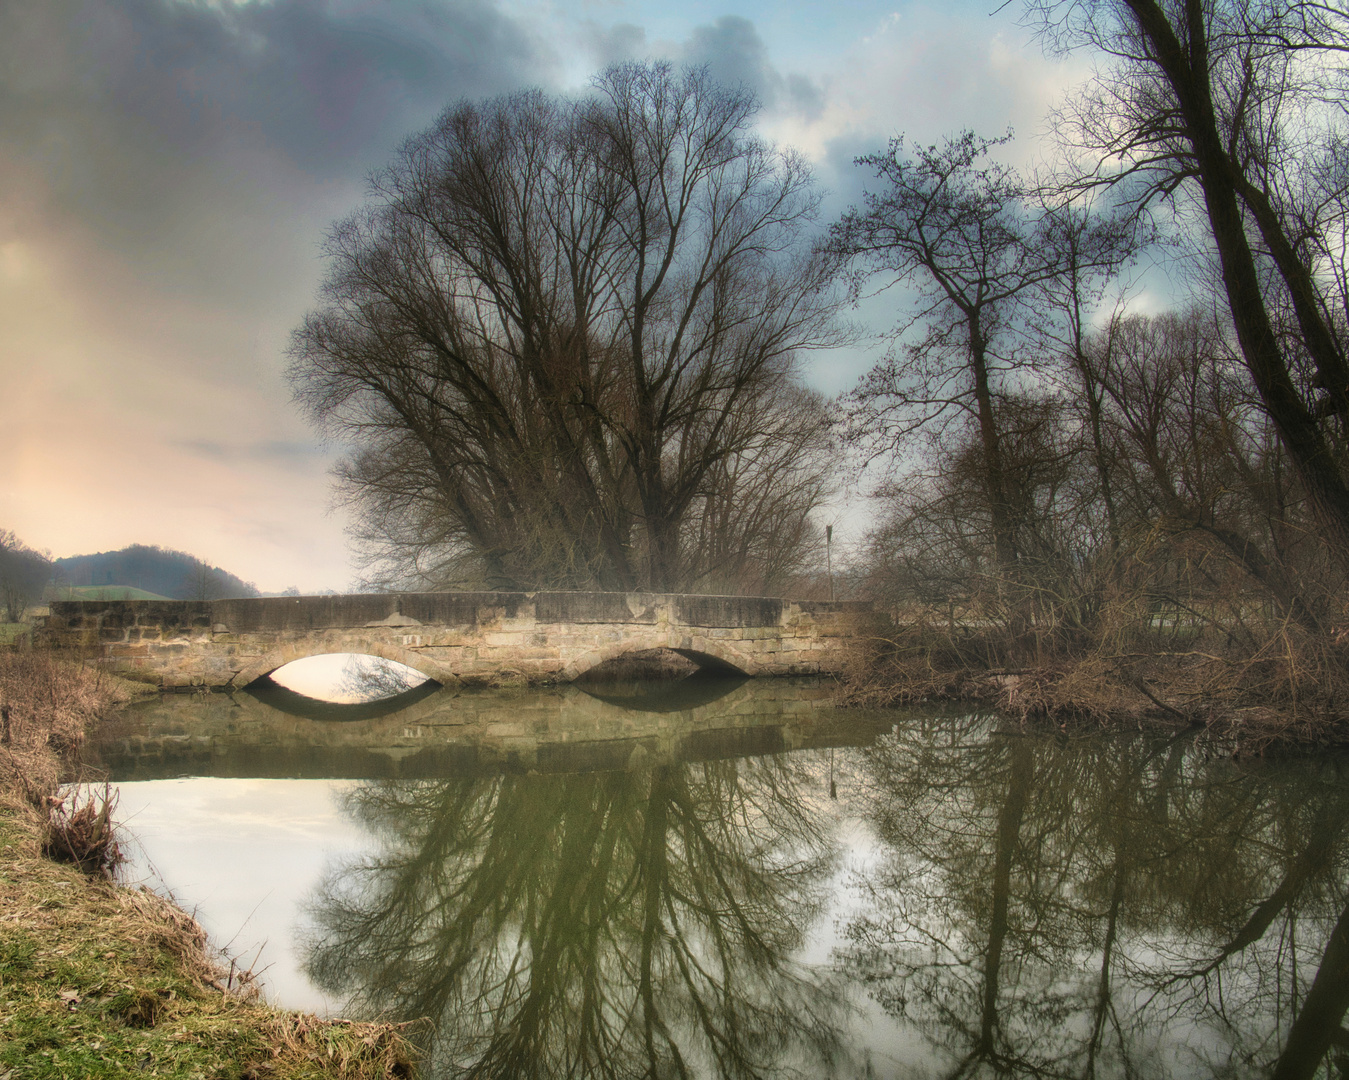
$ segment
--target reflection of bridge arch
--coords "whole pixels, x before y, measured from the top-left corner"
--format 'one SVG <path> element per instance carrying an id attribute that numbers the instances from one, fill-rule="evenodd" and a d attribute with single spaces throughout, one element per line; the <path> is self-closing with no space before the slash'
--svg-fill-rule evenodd
<path id="1" fill-rule="evenodd" d="M 254 699 L 289 715 L 315 720 L 352 721 L 376 719 L 405 712 L 443 689 L 439 682 L 430 679 L 392 696 L 361 702 L 342 703 L 313 698 L 290 689 L 274 681 L 267 675 L 247 685 L 247 693 Z"/>
<path id="2" fill-rule="evenodd" d="M 349 640 L 341 649 L 334 649 L 321 640 L 302 639 L 287 643 L 240 670 L 228 684 L 235 688 L 242 688 L 292 662 L 318 656 L 346 653 L 366 654 L 402 664 L 441 684 L 455 682 L 455 675 L 426 656 L 415 651 L 373 638 Z"/>
<path id="3" fill-rule="evenodd" d="M 564 668 L 559 676 L 561 681 L 572 682 L 599 665 L 631 653 L 660 649 L 667 649 L 682 656 L 703 668 L 748 676 L 758 675 L 760 666 L 751 658 L 724 641 L 710 639 L 701 641 L 699 650 L 687 647 L 687 635 L 656 633 L 635 635 L 622 641 L 591 650 L 578 657 Z"/>
<path id="4" fill-rule="evenodd" d="M 593 687 L 476 689 L 455 687 L 435 690 L 411 704 L 384 715 L 352 706 L 297 711 L 294 699 L 277 701 L 252 689 L 225 694 L 172 694 L 148 698 L 129 706 L 91 732 L 90 760 L 110 768 L 114 781 L 196 775 L 267 777 L 423 778 L 523 771 L 582 772 L 731 757 L 805 747 L 861 745 L 890 730 L 894 718 L 883 711 L 835 710 L 833 685 L 817 680 L 707 679 L 707 684 L 727 684 L 730 692 L 700 700 L 659 701 L 618 695 L 596 695 Z M 671 697 L 688 693 L 700 679 L 696 675 L 669 685 Z"/>

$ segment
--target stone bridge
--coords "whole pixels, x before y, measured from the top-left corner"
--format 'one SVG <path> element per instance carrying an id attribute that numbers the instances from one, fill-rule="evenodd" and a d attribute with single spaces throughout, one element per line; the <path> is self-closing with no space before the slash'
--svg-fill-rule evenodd
<path id="1" fill-rule="evenodd" d="M 841 671 L 850 639 L 871 607 L 867 602 L 794 601 L 774 598 L 635 593 L 483 592 L 381 594 L 190 601 L 56 601 L 35 636 L 36 645 L 75 651 L 108 669 L 171 687 L 242 687 L 292 661 L 320 654 L 355 652 L 378 656 L 405 664 L 443 684 L 571 682 L 598 664 L 631 652 L 669 648 L 701 665 L 756 676 L 827 674 Z"/>

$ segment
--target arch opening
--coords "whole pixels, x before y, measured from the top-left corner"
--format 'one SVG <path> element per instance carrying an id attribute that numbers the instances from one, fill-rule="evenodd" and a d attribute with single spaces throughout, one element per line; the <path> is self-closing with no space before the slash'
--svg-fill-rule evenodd
<path id="1" fill-rule="evenodd" d="M 697 651 L 659 647 L 632 650 L 612 655 L 579 674 L 575 681 L 576 686 L 590 696 L 621 708 L 646 712 L 673 712 L 694 709 L 726 696 L 748 679 L 748 674 L 726 661 Z"/>
<path id="2" fill-rule="evenodd" d="M 675 635 L 654 635 L 648 638 L 616 643 L 594 651 L 576 661 L 561 673 L 563 681 L 581 682 L 591 677 L 591 672 L 599 672 L 598 678 L 607 680 L 630 678 L 632 669 L 627 666 L 635 659 L 644 665 L 654 659 L 659 665 L 667 666 L 673 679 L 690 676 L 697 671 L 719 672 L 747 677 L 757 674 L 757 666 L 754 661 L 728 646 L 715 643 L 710 648 L 696 649 L 685 647 Z"/>
<path id="3" fill-rule="evenodd" d="M 377 655 L 347 652 L 311 655 L 285 663 L 249 682 L 246 687 L 250 694 L 286 712 L 318 718 L 355 718 L 384 713 L 402 708 L 440 689 L 440 683 L 408 665 Z"/>

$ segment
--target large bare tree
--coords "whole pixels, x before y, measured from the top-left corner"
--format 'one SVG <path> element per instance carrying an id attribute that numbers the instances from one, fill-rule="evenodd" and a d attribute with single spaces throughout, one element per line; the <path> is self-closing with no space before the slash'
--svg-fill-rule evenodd
<path id="1" fill-rule="evenodd" d="M 12 530 L 0 529 L 0 618 L 9 623 L 20 623 L 27 607 L 40 601 L 45 586 L 51 578 L 52 566 L 49 554 L 32 549 L 17 537 Z"/>
<path id="2" fill-rule="evenodd" d="M 756 102 L 747 92 L 718 86 L 701 70 L 677 71 L 664 64 L 627 64 L 607 69 L 586 96 L 570 101 L 535 91 L 450 108 L 374 179 L 367 204 L 331 231 L 322 304 L 294 335 L 291 375 L 299 399 L 319 426 L 355 447 L 340 476 L 359 512 L 360 529 L 387 571 L 433 584 L 630 589 L 769 590 L 798 568 L 815 542 L 808 515 L 827 493 L 832 469 L 824 404 L 793 377 L 799 350 L 831 342 L 835 306 L 826 265 L 804 245 L 819 201 L 805 162 L 753 135 Z"/>

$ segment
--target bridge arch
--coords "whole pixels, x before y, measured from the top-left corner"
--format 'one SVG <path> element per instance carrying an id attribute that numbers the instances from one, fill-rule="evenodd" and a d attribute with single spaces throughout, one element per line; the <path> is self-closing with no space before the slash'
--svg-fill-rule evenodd
<path id="1" fill-rule="evenodd" d="M 454 673 L 416 651 L 403 648 L 384 641 L 367 639 L 357 641 L 345 640 L 339 645 L 320 641 L 298 641 L 280 646 L 240 670 L 229 682 L 230 687 L 241 689 L 258 679 L 273 672 L 291 662 L 317 656 L 347 653 L 371 655 L 402 664 L 443 685 L 451 685 L 459 680 Z"/>
<path id="2" fill-rule="evenodd" d="M 666 634 L 645 634 L 639 635 L 589 651 L 571 661 L 559 673 L 560 682 L 573 682 L 594 667 L 627 654 L 655 649 L 669 649 L 702 666 L 748 676 L 759 674 L 760 667 L 753 659 L 724 642 L 716 639 L 699 639 L 694 643 L 686 635 Z"/>

